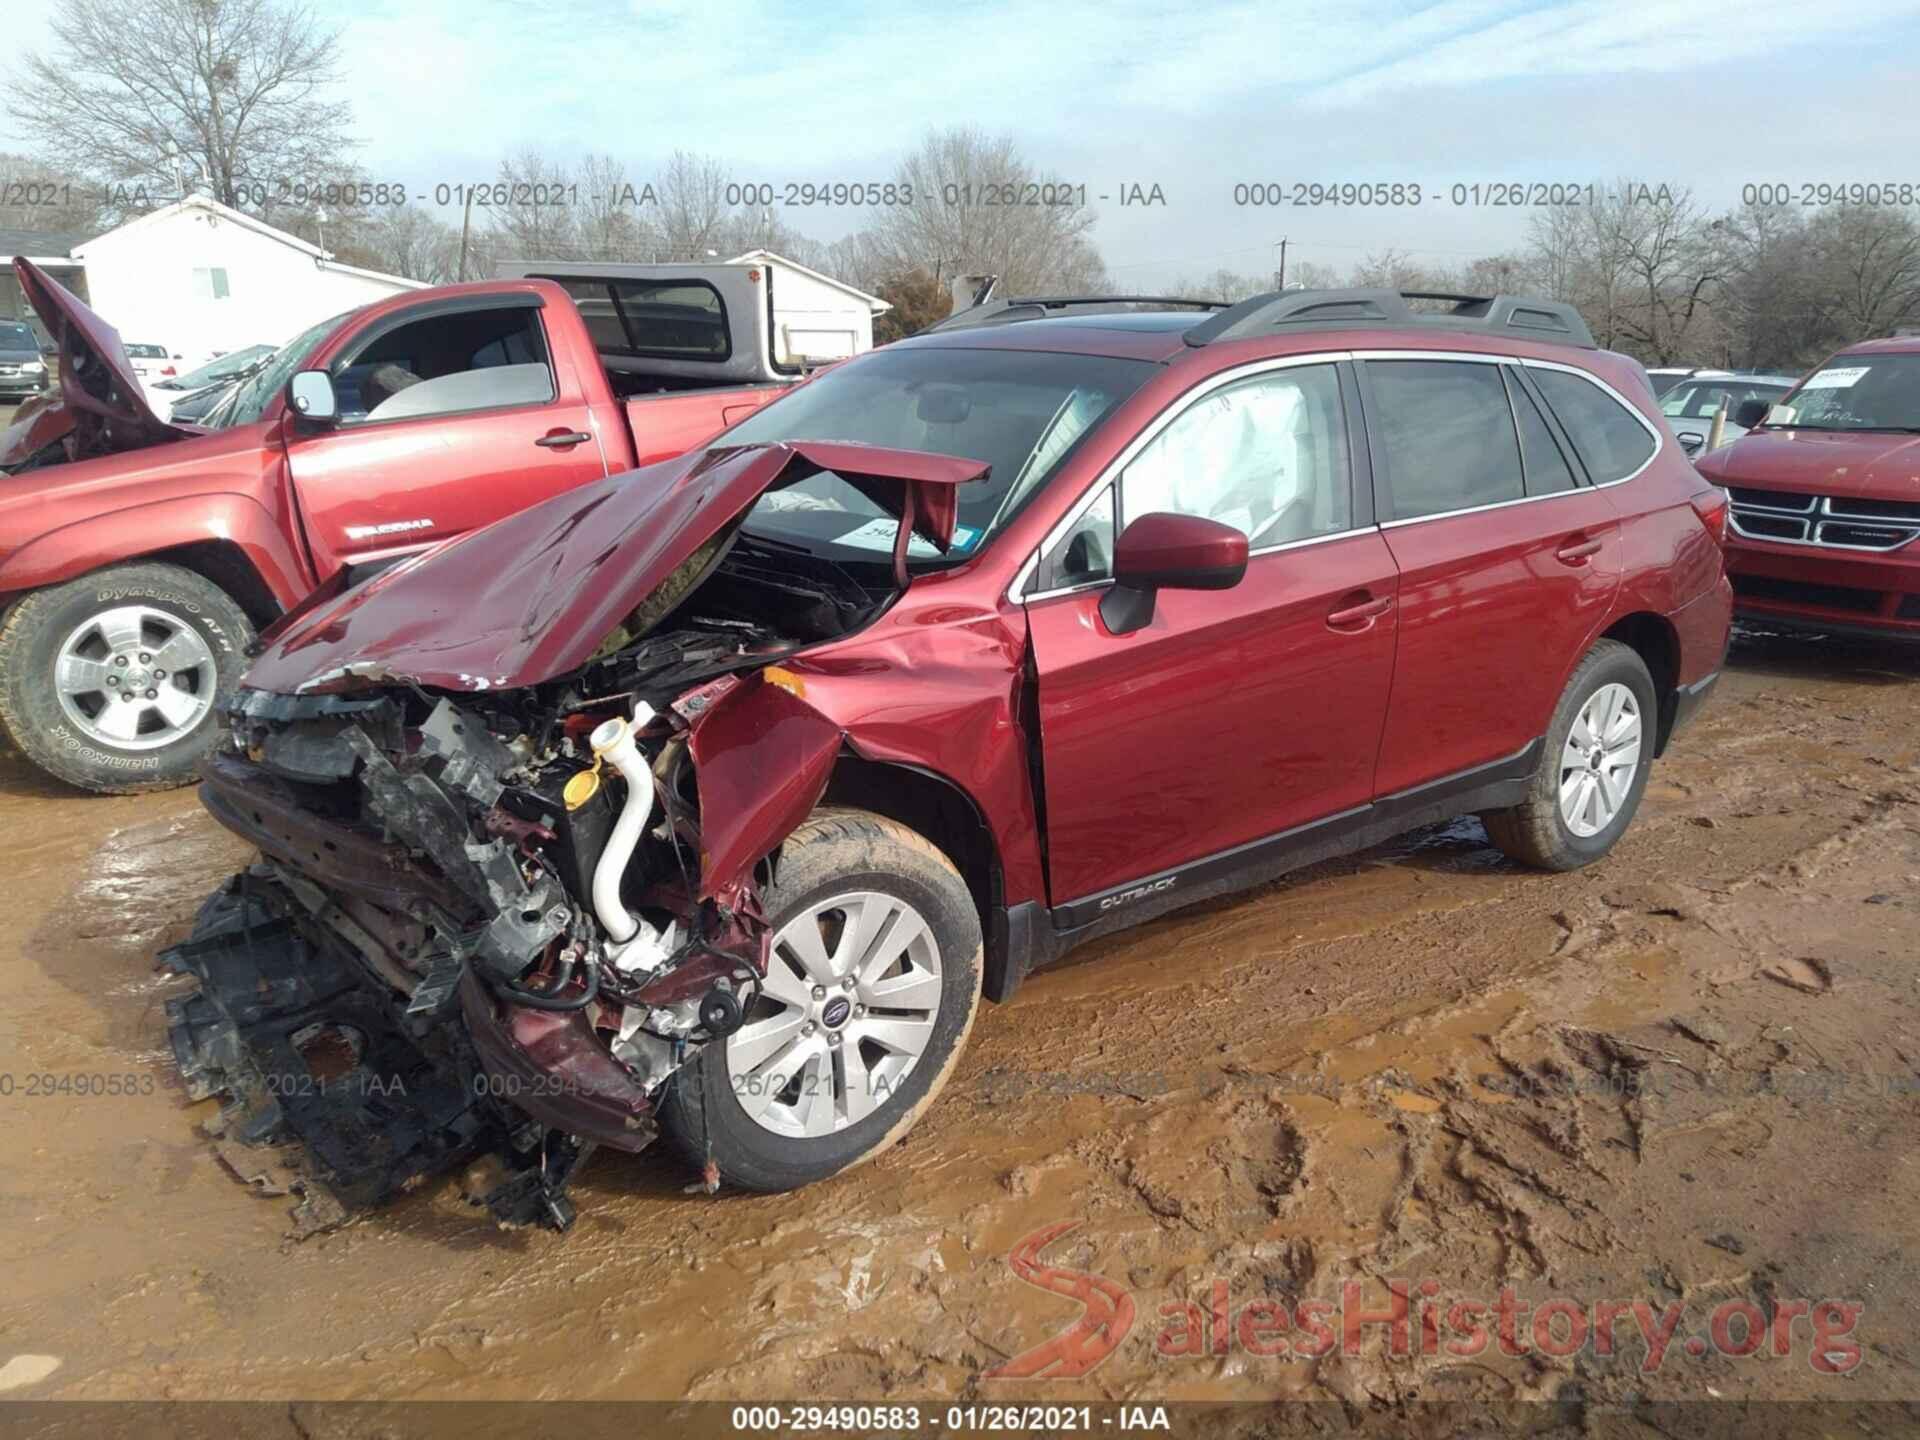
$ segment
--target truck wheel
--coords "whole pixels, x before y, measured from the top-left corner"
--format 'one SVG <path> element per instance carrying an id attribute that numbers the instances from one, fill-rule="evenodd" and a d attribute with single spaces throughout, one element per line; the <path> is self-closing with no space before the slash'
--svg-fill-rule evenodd
<path id="1" fill-rule="evenodd" d="M 196 573 L 164 563 L 139 563 L 107 569 L 19 598 L 0 624 L 0 719 L 19 750 L 48 773 L 79 787 L 103 793 L 130 793 L 176 787 L 191 781 L 218 733 L 217 710 L 244 670 L 253 626 L 230 596 Z"/>
<path id="2" fill-rule="evenodd" d="M 1657 709 L 1653 684 L 1645 664 L 1633 649 L 1617 641 L 1601 640 L 1585 656 L 1569 680 L 1548 727 L 1540 763 L 1530 781 L 1528 798 L 1517 806 L 1480 816 L 1494 844 L 1513 859 L 1547 870 L 1569 871 L 1605 856 L 1629 826 L 1646 787 L 1653 755 Z"/>
<path id="3" fill-rule="evenodd" d="M 894 821 L 863 811 L 825 808 L 805 821 L 782 848 L 774 882 L 763 897 L 773 936 L 767 978 L 733 1035 L 709 1044 L 673 1078 L 661 1113 L 668 1130 L 697 1165 L 713 1161 L 723 1181 L 754 1191 L 783 1191 L 833 1175 L 877 1155 L 904 1135 L 936 1097 L 955 1067 L 979 1006 L 983 973 L 981 928 L 971 894 L 950 860 L 924 838 Z"/>

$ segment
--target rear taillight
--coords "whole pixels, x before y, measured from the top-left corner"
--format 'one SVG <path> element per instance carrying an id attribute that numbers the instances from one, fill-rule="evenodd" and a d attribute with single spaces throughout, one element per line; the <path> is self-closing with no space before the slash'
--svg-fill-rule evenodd
<path id="1" fill-rule="evenodd" d="M 1690 496 L 1690 501 L 1703 525 L 1712 536 L 1717 544 L 1725 545 L 1727 533 L 1730 504 L 1728 492 L 1716 486 Z"/>
<path id="2" fill-rule="evenodd" d="M 170 365 L 163 368 L 159 373 L 165 377 L 173 377 L 177 376 L 177 370 Z"/>

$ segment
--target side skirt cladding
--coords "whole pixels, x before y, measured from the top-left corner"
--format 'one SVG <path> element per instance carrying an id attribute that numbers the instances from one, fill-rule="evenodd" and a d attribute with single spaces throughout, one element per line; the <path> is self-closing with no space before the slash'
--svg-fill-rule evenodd
<path id="1" fill-rule="evenodd" d="M 1538 738 L 1511 755 L 1252 842 L 1047 909 L 1036 905 L 1011 907 L 996 914 L 993 924 L 1006 935 L 1011 983 L 1006 986 L 1009 998 L 1022 976 L 1059 958 L 1084 941 L 1134 926 L 1181 908 L 1266 883 L 1299 868 L 1367 848 L 1424 825 L 1521 803 L 1545 741 Z"/>

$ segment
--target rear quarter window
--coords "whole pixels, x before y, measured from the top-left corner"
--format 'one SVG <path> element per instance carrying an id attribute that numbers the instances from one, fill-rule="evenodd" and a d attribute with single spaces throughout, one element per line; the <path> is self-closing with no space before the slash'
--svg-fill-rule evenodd
<path id="1" fill-rule="evenodd" d="M 1603 484 L 1629 477 L 1645 465 L 1656 449 L 1655 437 L 1636 414 L 1593 381 L 1571 371 L 1529 367 L 1530 375 L 1568 435 L 1594 483 Z"/>

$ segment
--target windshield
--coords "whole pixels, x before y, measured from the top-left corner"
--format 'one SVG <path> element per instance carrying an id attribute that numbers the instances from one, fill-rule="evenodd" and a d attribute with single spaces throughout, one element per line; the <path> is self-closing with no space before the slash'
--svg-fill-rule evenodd
<path id="1" fill-rule="evenodd" d="M 225 428 L 258 420 L 274 396 L 278 394 L 305 360 L 350 312 L 346 312 L 315 325 L 281 348 L 261 369 L 239 384 L 221 405 L 207 415 L 201 423 L 211 428 Z"/>
<path id="2" fill-rule="evenodd" d="M 1730 417 L 1746 401 L 1758 399 L 1774 404 L 1785 395 L 1790 387 L 1787 383 L 1773 383 L 1737 380 L 1714 380 L 1683 383 L 1668 392 L 1661 401 L 1661 412 L 1670 419 L 1689 419 L 1710 420 L 1725 404 Z"/>
<path id="3" fill-rule="evenodd" d="M 37 355 L 39 351 L 38 339 L 28 325 L 17 323 L 0 323 L 0 350 L 9 352 L 32 351 Z"/>
<path id="4" fill-rule="evenodd" d="M 1920 353 L 1840 355 L 1807 378 L 1783 402 L 1792 416 L 1770 424 L 1808 430 L 1845 430 L 1920 431 Z"/>
<path id="5" fill-rule="evenodd" d="M 1000 350 L 911 348 L 883 349 L 839 366 L 756 413 L 714 441 L 721 446 L 795 440 L 846 441 L 981 460 L 992 466 L 988 479 L 960 487 L 951 556 L 957 560 L 976 550 L 1024 504 L 1107 413 L 1157 371 L 1149 362 L 1107 357 Z M 747 517 L 748 532 L 843 558 L 883 558 L 892 545 L 896 522 L 846 482 L 828 471 L 762 497 Z M 908 555 L 923 560 L 938 557 L 931 544 L 915 537 Z"/>
<path id="6" fill-rule="evenodd" d="M 274 353 L 272 346 L 258 345 L 228 354 L 186 373 L 171 383 L 173 388 L 186 389 L 201 388 L 235 376 L 259 363 L 261 359 Z"/>
<path id="7" fill-rule="evenodd" d="M 150 344 L 128 344 L 123 347 L 130 358 L 147 359 L 167 359 L 167 352 L 164 346 Z"/>

